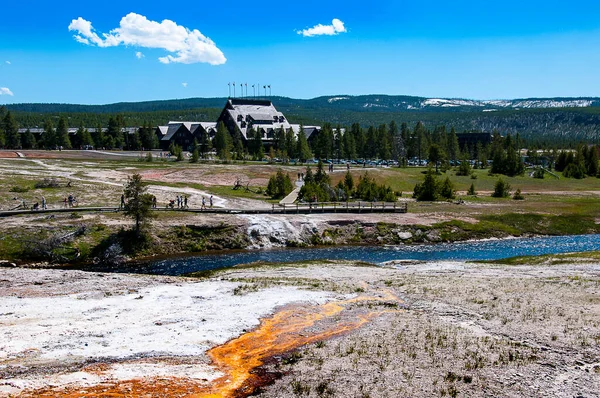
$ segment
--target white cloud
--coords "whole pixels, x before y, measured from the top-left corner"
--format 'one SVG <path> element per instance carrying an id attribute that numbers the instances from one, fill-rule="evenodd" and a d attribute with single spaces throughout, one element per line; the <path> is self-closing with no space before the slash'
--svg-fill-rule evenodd
<path id="1" fill-rule="evenodd" d="M 112 30 L 108 33 L 103 33 L 101 37 L 96 33 L 91 23 L 83 18 L 74 19 L 68 27 L 69 31 L 75 31 L 74 40 L 87 45 L 95 45 L 99 47 L 112 47 L 121 45 L 163 49 L 171 53 L 158 59 L 163 64 L 176 63 L 190 64 L 197 63 L 208 63 L 212 65 L 220 65 L 226 62 L 225 56 L 212 40 L 196 29 L 192 30 L 166 19 L 161 22 L 151 21 L 144 16 L 134 13 L 130 13 L 121 19 L 119 27 Z"/>
<path id="2" fill-rule="evenodd" d="M 187 88 L 188 84 L 187 82 L 183 82 L 182 85 L 184 88 Z"/>
<path id="3" fill-rule="evenodd" d="M 7 60 L 8 61 L 5 61 L 6 64 L 11 65 L 11 62 Z"/>
<path id="4" fill-rule="evenodd" d="M 331 25 L 325 25 L 319 24 L 311 28 L 306 29 L 302 30 L 298 30 L 297 33 L 306 37 L 309 37 L 321 35 L 338 35 L 336 34 L 347 32 L 343 22 L 336 18 L 334 18 Z"/>
<path id="5" fill-rule="evenodd" d="M 141 59 L 145 57 L 143 53 L 138 51 L 138 52 L 135 53 L 135 55 L 137 59 Z"/>
<path id="6" fill-rule="evenodd" d="M 5 87 L 0 87 L 0 95 L 5 95 L 14 96 L 13 92 L 9 89 Z"/>

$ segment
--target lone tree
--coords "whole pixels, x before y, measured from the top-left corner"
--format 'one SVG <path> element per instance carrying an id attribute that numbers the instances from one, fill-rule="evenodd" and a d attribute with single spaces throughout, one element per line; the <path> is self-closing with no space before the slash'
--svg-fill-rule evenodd
<path id="1" fill-rule="evenodd" d="M 141 228 L 145 225 L 149 223 L 151 217 L 152 195 L 146 193 L 147 188 L 143 182 L 140 174 L 136 173 L 129 177 L 124 189 L 124 196 L 125 200 L 124 215 L 130 217 L 135 220 L 135 231 L 136 237 L 140 237 L 141 233 Z"/>

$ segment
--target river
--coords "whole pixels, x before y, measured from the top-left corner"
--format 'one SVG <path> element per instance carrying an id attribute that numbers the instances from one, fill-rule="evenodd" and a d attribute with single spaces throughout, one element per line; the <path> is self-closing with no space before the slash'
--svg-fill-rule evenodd
<path id="1" fill-rule="evenodd" d="M 97 266 L 92 269 L 98 271 L 168 275 L 180 275 L 198 271 L 211 270 L 255 262 L 288 262 L 326 259 L 363 261 L 378 264 L 393 260 L 451 261 L 493 260 L 516 256 L 554 254 L 600 250 L 600 235 L 576 235 L 574 236 L 559 236 L 511 239 L 418 245 L 378 246 L 343 246 L 312 248 L 294 248 L 242 251 L 200 255 L 164 259 L 142 263 L 127 264 L 116 269 Z"/>

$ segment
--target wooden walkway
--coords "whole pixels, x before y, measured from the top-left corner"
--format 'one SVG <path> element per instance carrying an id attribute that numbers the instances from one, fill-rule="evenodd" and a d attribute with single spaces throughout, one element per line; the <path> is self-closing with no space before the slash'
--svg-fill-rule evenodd
<path id="1" fill-rule="evenodd" d="M 208 209 L 193 208 L 183 209 L 157 208 L 153 211 L 198 213 L 217 214 L 301 214 L 324 213 L 407 213 L 407 203 L 375 202 L 318 202 L 320 203 L 277 204 L 273 204 L 271 208 L 251 209 L 206 208 Z M 66 213 L 118 212 L 123 211 L 117 207 L 72 207 L 70 208 L 61 208 L 41 210 L 14 210 L 0 211 L 0 217 L 7 217 L 20 215 Z"/>

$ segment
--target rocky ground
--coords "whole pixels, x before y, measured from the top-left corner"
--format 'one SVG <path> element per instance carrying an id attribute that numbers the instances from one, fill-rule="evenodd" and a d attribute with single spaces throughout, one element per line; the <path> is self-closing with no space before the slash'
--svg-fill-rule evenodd
<path id="1" fill-rule="evenodd" d="M 528 396 L 595 397 L 600 389 L 600 264 L 578 260 L 567 264 L 506 266 L 485 264 L 397 262 L 378 267 L 340 263 L 319 263 L 235 268 L 219 272 L 207 280 L 8 268 L 0 269 L 0 390 L 4 395 L 41 396 L 104 396 L 112 394 L 160 396 L 159 389 L 167 389 L 175 396 L 209 395 L 244 396 L 251 392 L 267 397 L 300 396 L 370 397 L 423 396 Z"/>

